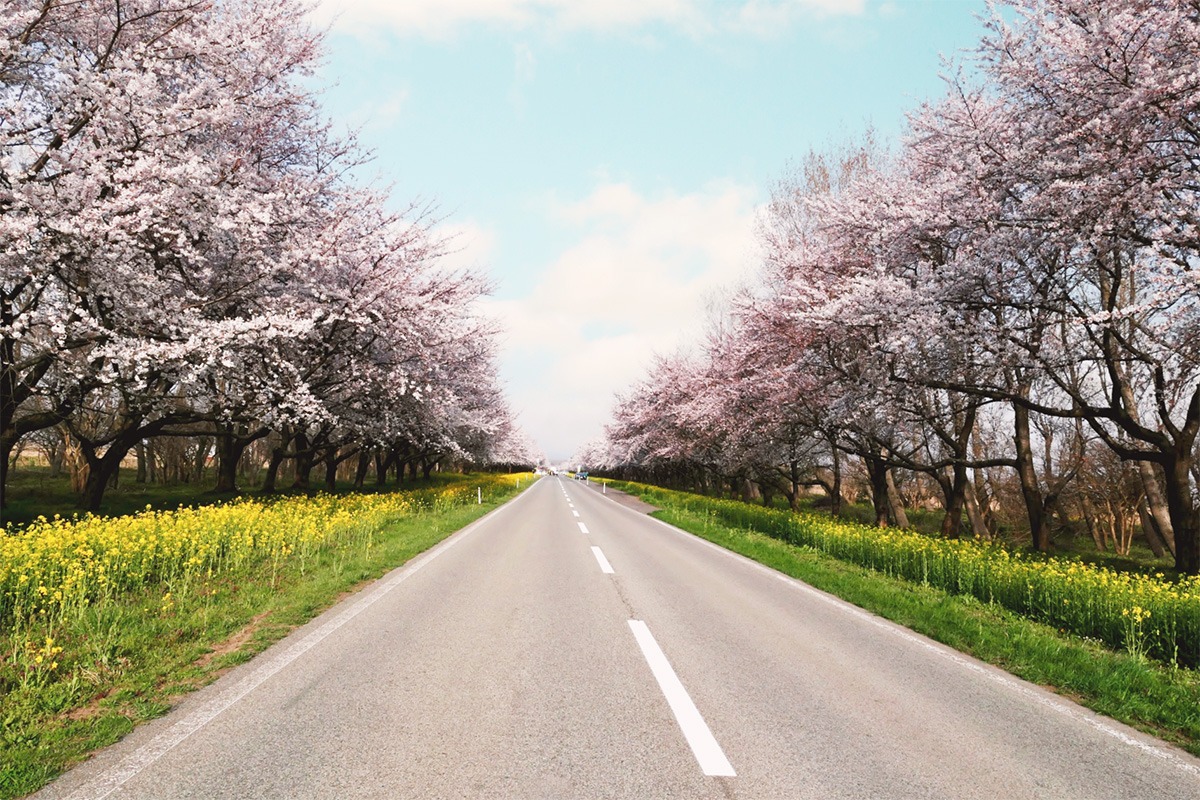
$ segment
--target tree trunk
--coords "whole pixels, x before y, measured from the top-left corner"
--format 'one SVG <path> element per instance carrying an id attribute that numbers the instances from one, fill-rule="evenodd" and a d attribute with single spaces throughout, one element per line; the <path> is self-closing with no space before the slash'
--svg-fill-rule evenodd
<path id="1" fill-rule="evenodd" d="M 1093 540 L 1095 546 L 1098 551 L 1102 552 L 1106 550 L 1105 539 L 1098 522 L 1095 507 L 1090 497 L 1085 494 L 1080 501 L 1080 507 L 1088 533 Z"/>
<path id="2" fill-rule="evenodd" d="M 63 462 L 65 454 L 65 444 L 61 441 L 51 449 L 48 455 L 50 462 L 50 478 L 59 478 L 62 474 L 63 466 Z"/>
<path id="3" fill-rule="evenodd" d="M 101 458 L 88 458 L 88 471 L 80 500 L 80 506 L 85 510 L 93 512 L 99 512 L 103 497 L 111 478 L 112 464 Z"/>
<path id="4" fill-rule="evenodd" d="M 1033 548 L 1041 552 L 1047 552 L 1049 548 L 1049 532 L 1045 523 L 1043 499 L 1036 475 L 1031 447 L 1029 410 L 1018 403 L 1014 403 L 1014 439 L 1017 466 L 1016 468 L 1028 519 Z"/>
<path id="5" fill-rule="evenodd" d="M 990 538 L 990 530 L 987 526 L 985 519 L 979 506 L 978 500 L 972 484 L 968 483 L 964 491 L 964 504 L 974 537 L 978 539 L 985 539 Z"/>
<path id="6" fill-rule="evenodd" d="M 82 453 L 81 445 L 69 432 L 64 441 L 64 458 L 70 480 L 72 492 L 82 497 L 84 486 L 86 482 L 89 469 L 87 462 Z"/>
<path id="7" fill-rule="evenodd" d="M 8 455 L 9 466 L 9 470 L 15 470 L 19 464 L 21 456 L 25 449 L 27 443 L 21 439 L 18 439 L 9 456 Z"/>
<path id="8" fill-rule="evenodd" d="M 789 463 L 789 476 L 791 492 L 788 496 L 789 501 L 789 505 L 792 511 L 797 511 L 799 507 L 800 481 L 800 466 L 798 461 L 793 459 Z"/>
<path id="9" fill-rule="evenodd" d="M 9 460 L 10 454 L 16 442 L 16 437 L 5 434 L 0 434 L 0 508 L 7 508 L 7 482 L 9 467 Z"/>
<path id="10" fill-rule="evenodd" d="M 1154 529 L 1146 535 L 1149 541 L 1152 536 L 1159 541 L 1173 556 L 1175 552 L 1175 539 L 1169 510 L 1152 463 L 1145 461 L 1138 461 L 1137 468 L 1144 488 L 1151 526 L 1147 526 L 1143 523 L 1144 528 L 1150 527 Z M 1156 550 L 1156 555 L 1162 555 Z"/>
<path id="11" fill-rule="evenodd" d="M 359 452 L 356 472 L 353 485 L 357 489 L 362 489 L 364 485 L 366 477 L 370 467 L 371 455 L 365 447 Z"/>
<path id="12" fill-rule="evenodd" d="M 832 446 L 832 469 L 833 477 L 830 508 L 831 514 L 834 518 L 840 517 L 842 512 L 842 477 L 840 451 L 836 446 Z"/>
<path id="13" fill-rule="evenodd" d="M 302 452 L 296 456 L 294 463 L 295 473 L 291 488 L 306 492 L 311 490 L 312 484 L 312 474 L 316 461 L 312 452 Z"/>
<path id="14" fill-rule="evenodd" d="M 392 456 L 389 453 L 386 457 L 382 450 L 377 450 L 374 457 L 376 478 L 376 483 L 377 487 L 381 487 L 385 486 L 387 473 L 390 468 L 390 460 Z"/>
<path id="15" fill-rule="evenodd" d="M 889 515 L 897 527 L 908 528 L 909 524 L 901 497 L 896 487 L 891 469 L 885 469 L 884 473 Z"/>
<path id="16" fill-rule="evenodd" d="M 277 446 L 272 449 L 268 465 L 260 491 L 263 494 L 275 493 L 280 467 L 287 455 L 287 449 L 291 438 L 284 438 Z"/>
<path id="17" fill-rule="evenodd" d="M 1114 504 L 1110 503 L 1110 514 L 1112 515 L 1114 523 L 1114 532 L 1115 550 L 1120 555 L 1128 555 L 1129 551 L 1129 543 L 1130 537 L 1126 529 L 1126 517 L 1122 510 Z"/>
<path id="18" fill-rule="evenodd" d="M 793 511 L 797 511 L 799 507 L 799 502 L 798 494 L 792 490 L 784 490 L 784 495 L 788 502 L 789 509 Z"/>
<path id="19" fill-rule="evenodd" d="M 237 484 L 238 467 L 245 450 L 251 441 L 237 436 L 229 430 L 221 432 L 216 438 L 217 466 L 216 484 L 213 490 L 218 493 L 232 493 L 238 491 Z"/>
<path id="20" fill-rule="evenodd" d="M 870 481 L 872 492 L 872 500 L 875 512 L 875 524 L 879 527 L 887 527 L 889 515 L 888 476 L 887 466 L 882 460 L 876 457 L 866 457 L 864 460 Z"/>
<path id="21" fill-rule="evenodd" d="M 95 447 L 91 443 L 80 442 L 82 453 L 88 465 L 88 473 L 84 483 L 81 504 L 85 510 L 96 512 L 100 510 L 105 491 L 113 484 L 121 463 L 127 454 L 142 437 L 141 430 L 134 429 L 119 436 L 109 445 L 103 456 L 97 456 Z"/>
<path id="22" fill-rule="evenodd" d="M 337 456 L 338 447 L 330 447 L 326 452 L 324 457 L 325 473 L 325 487 L 327 491 L 332 492 L 336 491 L 336 477 L 338 461 Z"/>
<path id="23" fill-rule="evenodd" d="M 952 467 L 952 477 L 947 488 L 946 497 L 945 513 L 941 525 L 941 534 L 948 538 L 959 538 L 961 534 L 962 515 L 964 510 L 966 490 L 968 485 L 967 468 L 961 463 L 955 463 Z"/>
<path id="24" fill-rule="evenodd" d="M 990 482 L 990 477 L 985 469 L 977 468 L 972 470 L 973 474 L 973 489 L 972 496 L 982 524 L 986 530 L 989 538 L 995 535 L 996 529 L 994 522 L 994 516 L 991 509 L 991 499 L 994 495 Z M 976 438 L 973 448 L 975 458 L 981 458 L 982 446 L 978 445 Z"/>
<path id="25" fill-rule="evenodd" d="M 153 440 L 143 440 L 143 446 L 146 458 L 147 476 L 147 484 L 157 484 L 159 480 L 159 469 L 158 456 Z"/>
<path id="26" fill-rule="evenodd" d="M 1156 522 L 1150 510 L 1147 499 L 1144 495 L 1138 503 L 1138 512 L 1141 523 L 1143 535 L 1148 545 L 1156 557 L 1161 558 L 1167 554 Z"/>
<path id="27" fill-rule="evenodd" d="M 145 484 L 147 480 L 146 449 L 143 441 L 139 441 L 134 447 L 137 466 L 137 471 L 135 481 L 138 484 Z"/>
<path id="28" fill-rule="evenodd" d="M 1191 575 L 1200 574 L 1200 527 L 1192 498 L 1190 476 L 1191 454 L 1183 456 L 1177 455 L 1164 467 L 1165 494 L 1175 538 L 1175 568 L 1183 574 Z"/>
<path id="29" fill-rule="evenodd" d="M 311 473 L 314 462 L 314 454 L 306 435 L 300 432 L 295 438 L 295 474 L 291 489 L 307 491 L 311 488 Z"/>
<path id="30" fill-rule="evenodd" d="M 197 449 L 196 456 L 193 467 L 193 473 L 194 481 L 199 487 L 203 482 L 204 472 L 209 454 L 212 444 L 209 437 L 203 436 L 197 438 Z"/>

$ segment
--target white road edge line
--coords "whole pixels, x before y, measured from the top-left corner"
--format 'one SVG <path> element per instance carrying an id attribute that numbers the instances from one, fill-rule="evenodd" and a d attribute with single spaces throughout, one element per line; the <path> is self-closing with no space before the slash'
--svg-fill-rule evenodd
<path id="1" fill-rule="evenodd" d="M 286 639 L 246 664 L 247 669 L 236 680 L 198 707 L 189 711 L 165 730 L 69 795 L 69 800 L 101 800 L 119 789 L 127 782 L 258 687 L 371 606 L 436 558 L 464 540 L 479 527 L 526 496 L 526 491 L 517 497 L 485 515 L 431 549 L 398 568 L 349 600 L 340 611 L 326 612 L 327 619 L 292 643 L 285 645 Z"/>
<path id="2" fill-rule="evenodd" d="M 579 528 L 582 533 L 586 534 L 590 533 L 587 527 L 583 522 L 577 523 Z"/>
<path id="3" fill-rule="evenodd" d="M 735 771 L 712 734 L 709 728 L 644 621 L 638 620 L 627 620 L 630 628 L 692 751 L 704 774 L 708 776 L 736 776 Z"/>
<path id="4" fill-rule="evenodd" d="M 598 546 L 592 546 L 591 549 L 600 567 L 603 574 L 614 574 L 614 570 L 602 551 Z"/>
<path id="5" fill-rule="evenodd" d="M 883 618 L 790 576 L 708 541 L 659 519 L 629 508 L 609 498 L 619 508 L 655 523 L 695 543 L 713 550 L 748 567 L 765 573 L 790 586 L 846 613 L 957 664 L 993 682 L 1004 686 L 1050 710 L 1076 720 L 1129 746 L 1166 761 L 1190 774 L 1200 776 L 1200 767 L 1190 762 L 1191 755 L 1175 750 L 1170 744 L 1145 741 L 1125 731 L 1116 723 L 1069 700 L 993 666 L 986 664 Z"/>

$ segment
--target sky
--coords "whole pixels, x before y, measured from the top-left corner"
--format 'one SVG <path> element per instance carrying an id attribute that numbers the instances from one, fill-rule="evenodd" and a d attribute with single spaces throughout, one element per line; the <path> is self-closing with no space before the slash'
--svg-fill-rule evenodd
<path id="1" fill-rule="evenodd" d="M 617 395 L 644 375 L 655 353 L 669 353 L 700 338 L 708 305 L 740 282 L 752 281 L 760 262 L 755 223 L 776 184 L 811 150 L 822 151 L 872 128 L 884 141 L 897 142 L 904 132 L 905 113 L 944 94 L 945 59 L 961 60 L 983 35 L 984 0 L 319 0 L 313 22 L 328 29 L 326 61 L 319 76 L 325 112 L 338 125 L 354 131 L 375 157 L 362 177 L 390 187 L 395 206 L 433 204 L 440 233 L 452 238 L 451 264 L 483 270 L 496 287 L 481 309 L 501 327 L 499 365 L 507 395 L 526 434 L 554 461 L 564 461 L 602 433 Z"/>

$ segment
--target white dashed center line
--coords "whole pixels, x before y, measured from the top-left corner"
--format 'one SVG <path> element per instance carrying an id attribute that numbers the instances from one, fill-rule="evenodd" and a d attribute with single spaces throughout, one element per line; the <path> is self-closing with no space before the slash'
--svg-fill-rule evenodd
<path id="1" fill-rule="evenodd" d="M 611 565 L 599 547 L 593 545 L 591 549 L 601 569 L 602 573 L 607 574 L 614 574 L 614 571 Z"/>
<path id="2" fill-rule="evenodd" d="M 628 623 L 688 743 L 704 774 L 710 776 L 736 776 L 735 772 L 703 718 L 645 623 L 640 620 L 629 620 Z"/>

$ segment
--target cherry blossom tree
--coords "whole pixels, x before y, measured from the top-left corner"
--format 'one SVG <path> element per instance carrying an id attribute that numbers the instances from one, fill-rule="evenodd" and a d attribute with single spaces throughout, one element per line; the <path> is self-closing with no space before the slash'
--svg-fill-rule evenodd
<path id="1" fill-rule="evenodd" d="M 979 309 L 981 353 L 997 366 L 993 380 L 966 388 L 981 395 L 1014 403 L 1015 413 L 1082 418 L 1117 455 L 1138 465 L 1153 510 L 1148 535 L 1159 533 L 1174 550 L 1179 569 L 1194 573 L 1200 569 L 1192 471 L 1196 436 L 1200 428 L 1200 378 L 1196 348 L 1197 302 L 1193 275 L 1198 256 L 1196 175 L 1200 162 L 1200 78 L 1194 67 L 1200 57 L 1197 10 L 1185 3 L 1048 1 L 1015 3 L 1012 25 L 996 14 L 979 53 L 988 82 L 985 92 L 953 91 L 945 103 L 918 117 L 914 152 L 926 166 L 936 163 L 961 200 L 942 213 L 965 240 L 937 290 L 948 309 Z"/>
<path id="2" fill-rule="evenodd" d="M 1200 262 L 1200 180 L 1200 14 L 1191 2 L 1011 0 L 998 5 L 977 53 L 979 83 L 952 77 L 946 99 L 915 112 L 905 144 L 893 159 L 873 158 L 869 147 L 829 160 L 811 157 L 776 196 L 764 220 L 765 265 L 760 295 L 747 305 L 757 355 L 750 369 L 726 371 L 760 407 L 783 408 L 771 387 L 811 400 L 821 410 L 807 421 L 814 435 L 827 430 L 837 446 L 862 458 L 874 487 L 878 519 L 885 519 L 882 498 L 895 468 L 928 475 L 941 486 L 947 512 L 942 531 L 953 536 L 965 507 L 978 531 L 984 527 L 970 475 L 1002 467 L 1015 473 L 1036 547 L 1049 547 L 1049 519 L 1078 473 L 1093 438 L 1136 469 L 1142 488 L 1139 514 L 1147 540 L 1174 552 L 1178 570 L 1200 572 L 1200 514 L 1196 507 L 1196 439 L 1200 429 L 1200 310 L 1194 277 Z M 648 397 L 628 414 L 633 432 L 675 431 L 680 411 L 667 396 Z M 1011 425 L 1011 447 L 984 452 L 974 434 L 981 413 Z M 772 440 L 770 416 L 762 415 L 737 435 Z M 693 420 L 687 438 L 700 441 L 718 423 Z"/>
<path id="3" fill-rule="evenodd" d="M 5 400 L 0 430 L 5 453 L 17 436 L 48 423 L 66 420 L 95 391 L 119 398 L 120 429 L 89 443 L 97 486 L 136 439 L 187 419 L 173 407 L 188 378 L 147 357 L 152 348 L 176 365 L 203 358 L 211 324 L 230 318 L 224 309 L 262 279 L 263 270 L 286 271 L 300 251 L 288 245 L 290 227 L 311 199 L 311 187 L 298 191 L 296 163 L 313 154 L 308 145 L 316 130 L 308 98 L 295 87 L 317 54 L 316 37 L 301 24 L 297 5 L 287 0 L 218 4 L 150 0 L 118 3 L 85 0 L 78 3 L 7 3 L 0 19 L 8 43 L 0 63 L 6 107 L 0 166 L 0 235 L 3 239 L 3 335 Z"/>
<path id="4" fill-rule="evenodd" d="M 389 213 L 387 196 L 353 186 L 347 175 L 366 158 L 353 141 L 332 136 L 307 83 L 321 47 L 297 0 L 242 0 L 228 4 L 179 0 L 82 0 L 70 3 L 18 0 L 0 9 L 5 44 L 0 56 L 0 329 L 0 464 L 19 438 L 41 428 L 65 424 L 88 465 L 83 503 L 94 509 L 126 453 L 151 436 L 216 435 L 221 489 L 231 490 L 241 454 L 249 444 L 275 431 L 282 453 L 298 460 L 297 481 L 304 485 L 315 460 L 332 467 L 366 447 L 414 447 L 428 470 L 436 453 L 486 448 L 488 436 L 500 431 L 490 325 L 471 309 L 487 284 L 476 275 L 451 273 L 436 266 L 441 249 L 422 210 Z"/>

